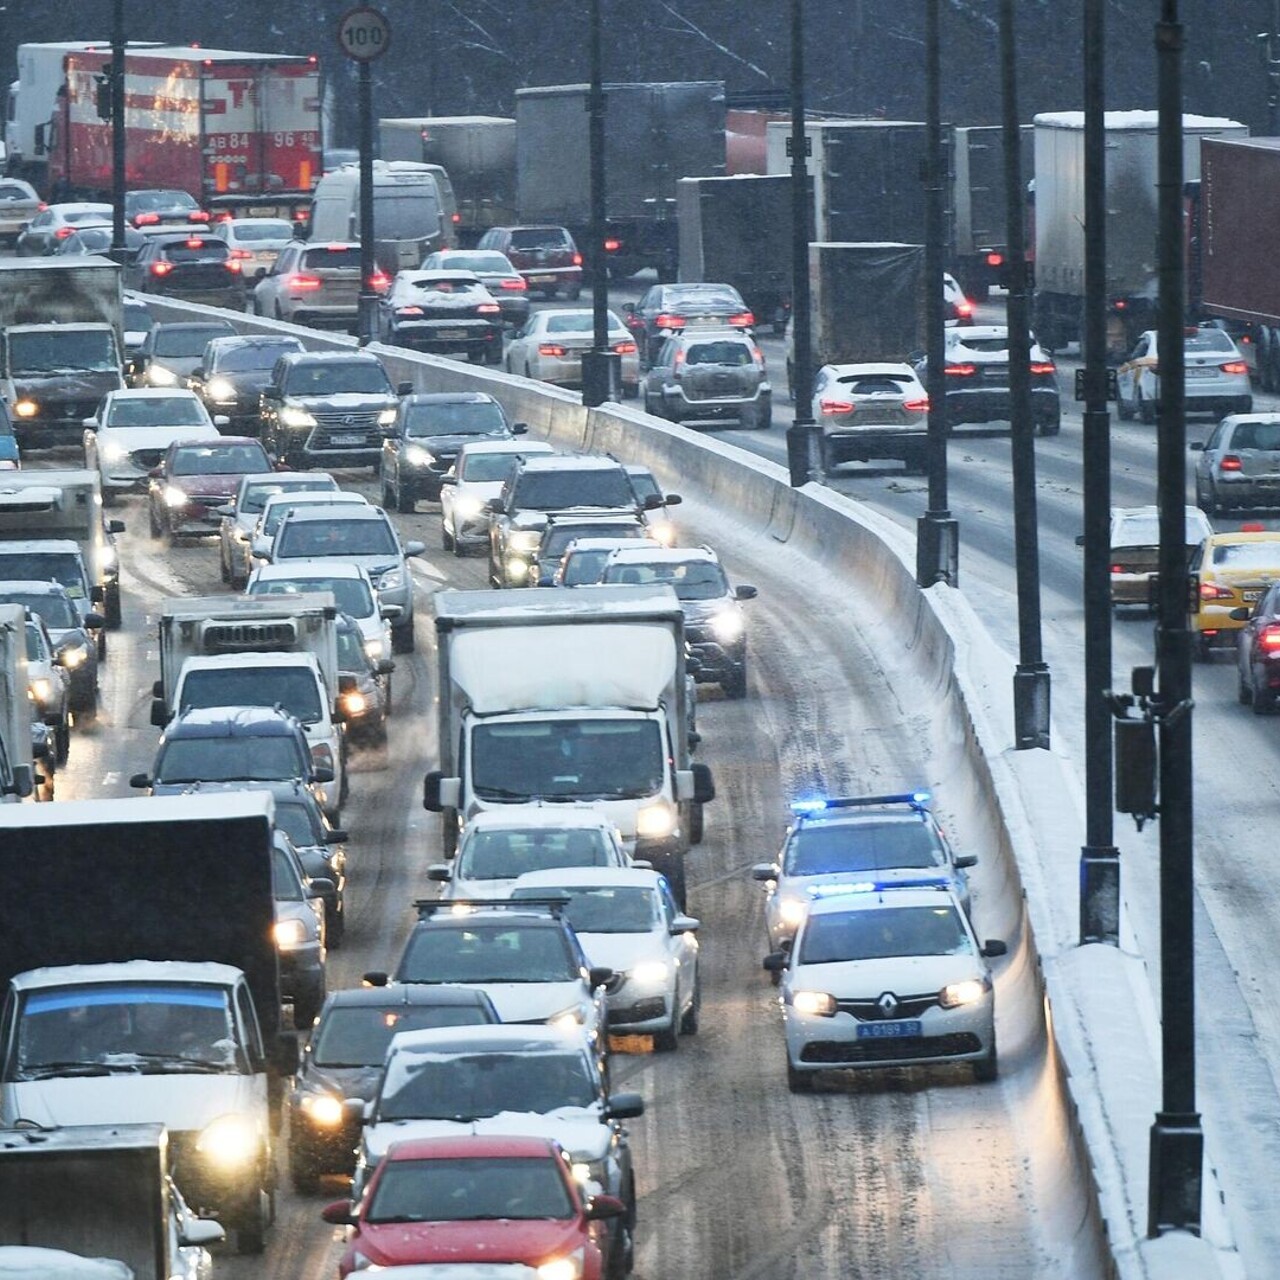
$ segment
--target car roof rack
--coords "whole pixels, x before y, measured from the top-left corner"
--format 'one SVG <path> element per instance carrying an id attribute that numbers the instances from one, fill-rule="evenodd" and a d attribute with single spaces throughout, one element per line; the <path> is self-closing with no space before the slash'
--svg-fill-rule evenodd
<path id="1" fill-rule="evenodd" d="M 896 793 L 857 797 L 822 797 L 793 801 L 790 805 L 791 812 L 799 820 L 830 811 L 863 807 L 904 804 L 919 812 L 926 812 L 932 795 L 928 790 L 919 790 L 908 793 Z"/>
<path id="2" fill-rule="evenodd" d="M 555 896 L 515 899 L 428 899 L 415 901 L 414 906 L 420 920 L 429 920 L 432 916 L 442 913 L 465 915 L 509 911 L 529 913 L 540 913 L 558 918 L 569 900 L 566 894 Z"/>

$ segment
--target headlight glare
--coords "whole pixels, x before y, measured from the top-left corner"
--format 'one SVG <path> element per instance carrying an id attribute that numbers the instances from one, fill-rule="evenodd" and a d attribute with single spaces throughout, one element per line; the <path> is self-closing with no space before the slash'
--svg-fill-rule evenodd
<path id="1" fill-rule="evenodd" d="M 26 419 L 36 416 L 39 411 L 39 407 L 38 403 L 30 399 L 18 400 L 14 406 L 14 411 L 18 417 Z"/>
<path id="2" fill-rule="evenodd" d="M 636 814 L 636 835 L 641 838 L 658 839 L 669 837 L 676 831 L 677 817 L 675 809 L 667 803 L 662 802 L 642 807 Z"/>
<path id="3" fill-rule="evenodd" d="M 379 414 L 377 420 L 378 426 L 389 426 L 395 423 L 398 411 L 395 407 L 384 408 Z"/>
<path id="4" fill-rule="evenodd" d="M 800 898 L 782 898 L 779 903 L 778 909 L 780 918 L 785 925 L 796 927 L 802 922 L 806 914 L 807 904 L 805 900 Z"/>
<path id="5" fill-rule="evenodd" d="M 667 963 L 662 961 L 651 961 L 636 965 L 630 974 L 631 980 L 637 984 L 649 985 L 663 983 L 667 981 L 670 971 Z"/>
<path id="6" fill-rule="evenodd" d="M 87 659 L 89 655 L 88 647 L 82 643 L 77 643 L 68 646 L 62 650 L 59 656 L 62 663 L 67 669 L 75 669 L 82 665 Z"/>
<path id="7" fill-rule="evenodd" d="M 306 1095 L 301 1100 L 301 1108 L 313 1123 L 323 1128 L 335 1128 L 342 1124 L 345 1116 L 342 1100 L 329 1093 Z"/>
<path id="8" fill-rule="evenodd" d="M 215 376 L 208 382 L 206 390 L 209 398 L 218 403 L 234 402 L 236 398 L 236 391 L 234 385 L 225 377 Z"/>
<path id="9" fill-rule="evenodd" d="M 187 505 L 189 501 L 189 496 L 185 490 L 175 485 L 167 485 L 163 491 L 163 501 L 168 508 L 179 508 Z"/>
<path id="10" fill-rule="evenodd" d="M 173 386 L 177 384 L 179 378 L 172 370 L 153 362 L 147 367 L 146 380 L 151 386 Z"/>
<path id="11" fill-rule="evenodd" d="M 718 640 L 722 643 L 732 643 L 741 638 L 745 629 L 744 619 L 739 611 L 735 609 L 729 609 L 712 616 L 710 624 L 713 632 Z"/>
<path id="12" fill-rule="evenodd" d="M 536 1270 L 536 1280 L 579 1280 L 583 1274 L 584 1249 L 580 1248 L 572 1254 L 550 1259 L 539 1265 Z"/>
<path id="13" fill-rule="evenodd" d="M 432 454 L 426 449 L 418 445 L 408 445 L 404 451 L 404 460 L 412 466 L 428 466 L 434 460 Z"/>
<path id="14" fill-rule="evenodd" d="M 296 949 L 306 943 L 306 929 L 304 923 L 299 919 L 278 920 L 274 926 L 274 936 L 277 947 L 280 951 L 288 951 Z"/>
<path id="15" fill-rule="evenodd" d="M 584 1016 L 581 1007 L 575 1006 L 555 1014 L 546 1020 L 546 1025 L 562 1032 L 577 1032 L 584 1024 Z"/>
<path id="16" fill-rule="evenodd" d="M 455 518 L 470 519 L 480 514 L 484 507 L 479 498 L 472 495 L 463 495 L 456 498 L 454 505 Z"/>
<path id="17" fill-rule="evenodd" d="M 943 1008 L 953 1008 L 977 1002 L 989 991 L 989 983 L 980 979 L 972 979 L 946 985 L 940 993 L 939 1002 Z"/>
<path id="18" fill-rule="evenodd" d="M 540 533 L 533 530 L 519 530 L 511 533 L 509 541 L 510 549 L 514 552 L 522 552 L 527 553 L 536 551 L 541 539 Z"/>
<path id="19" fill-rule="evenodd" d="M 797 1013 L 805 1015 L 829 1017 L 836 1013 L 836 1002 L 834 997 L 828 993 L 802 990 L 793 993 L 791 1003 Z"/>
<path id="20" fill-rule="evenodd" d="M 232 1113 L 221 1116 L 213 1121 L 201 1132 L 196 1145 L 198 1152 L 214 1164 L 223 1168 L 242 1168 L 252 1162 L 259 1154 L 260 1142 L 256 1126 L 247 1116 Z"/>
<path id="21" fill-rule="evenodd" d="M 279 419 L 283 426 L 291 428 L 297 428 L 314 426 L 316 421 L 313 415 L 305 410 L 292 406 L 285 406 L 280 410 Z"/>
<path id="22" fill-rule="evenodd" d="M 127 456 L 127 450 L 120 444 L 114 441 L 108 440 L 101 443 L 99 451 L 102 460 L 111 463 L 117 463 L 123 461 Z"/>
<path id="23" fill-rule="evenodd" d="M 345 713 L 349 716 L 361 716 L 368 710 L 368 703 L 365 695 L 357 690 L 344 694 L 342 698 L 342 706 Z"/>
<path id="24" fill-rule="evenodd" d="M 32 681 L 30 686 L 31 692 L 35 700 L 43 704 L 50 700 L 52 692 L 52 681 L 46 677 L 39 677 Z"/>

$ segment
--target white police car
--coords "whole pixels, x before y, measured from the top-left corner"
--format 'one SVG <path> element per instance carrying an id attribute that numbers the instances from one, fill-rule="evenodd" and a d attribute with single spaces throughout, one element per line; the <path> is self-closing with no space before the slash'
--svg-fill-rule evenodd
<path id="1" fill-rule="evenodd" d="M 874 884 L 861 892 L 813 900 L 790 951 L 770 953 L 763 966 L 779 973 L 787 1052 L 787 1079 L 792 1092 L 811 1092 L 814 1074 L 827 1068 L 856 1069 L 960 1061 L 972 1062 L 977 1081 L 995 1080 L 998 1070 L 992 981 L 986 959 L 1006 954 L 1005 942 L 979 944 L 959 900 L 946 888 L 887 888 Z"/>

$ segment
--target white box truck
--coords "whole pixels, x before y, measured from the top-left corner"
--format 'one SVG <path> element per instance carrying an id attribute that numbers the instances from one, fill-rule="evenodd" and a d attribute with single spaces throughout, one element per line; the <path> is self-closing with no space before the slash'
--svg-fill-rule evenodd
<path id="1" fill-rule="evenodd" d="M 34 788 L 31 727 L 32 713 L 28 690 L 26 650 L 25 611 L 21 605 L 0 603 L 0 803 L 14 803 L 32 795 Z"/>

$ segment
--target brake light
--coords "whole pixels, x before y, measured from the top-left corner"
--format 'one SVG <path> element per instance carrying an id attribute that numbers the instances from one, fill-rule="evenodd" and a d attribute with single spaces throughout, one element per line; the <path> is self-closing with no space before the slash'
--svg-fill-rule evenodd
<path id="1" fill-rule="evenodd" d="M 998 252 L 990 252 L 986 254 L 986 262 L 989 267 L 998 267 L 1002 265 L 1004 261 L 1003 253 Z"/>
<path id="2" fill-rule="evenodd" d="M 621 246 L 621 241 L 615 238 L 607 238 L 604 242 L 604 247 L 607 252 L 615 252 L 619 250 Z M 575 255 L 575 265 L 580 265 L 580 255 Z"/>
<path id="3" fill-rule="evenodd" d="M 502 280 L 500 283 L 500 289 L 511 291 L 527 291 L 527 284 L 523 277 L 516 277 Z"/>
<path id="4" fill-rule="evenodd" d="M 1232 455 L 1224 455 L 1219 462 L 1219 470 L 1226 472 L 1238 472 L 1242 470 L 1242 461 L 1238 456 Z"/>
<path id="5" fill-rule="evenodd" d="M 287 284 L 291 291 L 307 291 L 321 288 L 323 283 L 320 278 L 306 275 L 294 274 L 288 278 Z"/>
<path id="6" fill-rule="evenodd" d="M 173 270 L 173 265 L 170 261 L 161 260 L 151 263 L 150 270 L 153 275 L 160 277 L 167 275 Z"/>
<path id="7" fill-rule="evenodd" d="M 678 315 L 666 313 L 661 313 L 655 317 L 655 322 L 656 327 L 664 329 L 673 328 L 681 328 L 685 325 L 685 321 L 684 317 Z"/>
<path id="8" fill-rule="evenodd" d="M 160 217 L 157 213 L 151 212 L 145 212 L 137 214 L 133 220 L 135 227 L 151 225 L 158 225 L 160 222 Z"/>
<path id="9" fill-rule="evenodd" d="M 45 211 L 48 207 L 48 203 L 41 201 L 38 206 L 38 211 Z"/>
<path id="10" fill-rule="evenodd" d="M 745 311 L 729 318 L 728 323 L 731 327 L 752 327 L 755 323 L 754 315 L 749 311 Z"/>
<path id="11" fill-rule="evenodd" d="M 1242 375 L 1248 373 L 1248 365 L 1242 361 L 1232 361 L 1224 363 L 1220 367 L 1224 373 Z"/>
<path id="12" fill-rule="evenodd" d="M 1271 622 L 1259 634 L 1258 640 L 1260 648 L 1270 653 L 1280 652 L 1280 625 Z"/>
<path id="13" fill-rule="evenodd" d="M 946 367 L 945 372 L 946 376 L 961 377 L 970 377 L 975 375 L 977 371 L 975 364 L 953 364 Z"/>
<path id="14" fill-rule="evenodd" d="M 425 314 L 424 309 L 419 306 L 408 306 L 396 309 L 396 315 L 400 317 L 420 317 Z"/>
<path id="15" fill-rule="evenodd" d="M 677 349 L 674 358 L 674 367 L 677 368 L 681 367 L 685 362 L 686 354 L 683 349 Z"/>
<path id="16" fill-rule="evenodd" d="M 231 212 L 223 211 L 215 216 L 213 221 L 217 223 L 224 223 L 234 221 L 234 216 Z"/>
<path id="17" fill-rule="evenodd" d="M 927 397 L 922 399 L 918 399 L 908 400 L 903 403 L 903 410 L 916 413 L 926 413 L 929 409 L 929 401 Z"/>
<path id="18" fill-rule="evenodd" d="M 1200 588 L 1200 599 L 1205 600 L 1230 599 L 1234 598 L 1232 590 L 1210 583 L 1202 582 Z"/>
<path id="19" fill-rule="evenodd" d="M 199 249 L 204 247 L 204 241 L 196 237 L 190 237 L 185 242 L 185 247 L 191 249 Z"/>
<path id="20" fill-rule="evenodd" d="M 1255 521 L 1241 523 L 1240 532 L 1245 532 L 1249 533 L 1266 531 L 1262 522 Z"/>
<path id="21" fill-rule="evenodd" d="M 207 211 L 197 210 L 188 214 L 188 221 L 194 223 L 208 223 L 210 220 L 210 215 Z"/>
<path id="22" fill-rule="evenodd" d="M 326 250 L 331 253 L 341 253 L 345 252 L 348 246 L 341 244 L 330 244 L 325 246 Z"/>
<path id="23" fill-rule="evenodd" d="M 477 307 L 477 313 L 482 314 L 490 314 L 499 313 L 501 309 L 498 303 L 494 302 L 489 302 L 485 303 L 480 303 Z"/>
<path id="24" fill-rule="evenodd" d="M 247 260 L 252 257 L 252 252 L 248 250 L 239 248 L 234 248 L 230 250 L 230 258 L 240 261 Z"/>
<path id="25" fill-rule="evenodd" d="M 956 304 L 956 309 L 958 316 L 967 317 L 974 315 L 975 308 L 973 303 L 966 299 Z"/>
<path id="26" fill-rule="evenodd" d="M 451 216 L 451 220 L 455 225 L 461 223 L 461 216 L 459 212 L 454 212 Z"/>
<path id="27" fill-rule="evenodd" d="M 538 348 L 538 353 L 544 356 L 560 358 L 567 354 L 566 348 L 558 344 L 540 344 Z"/>
<path id="28" fill-rule="evenodd" d="M 73 228 L 69 226 L 64 226 L 57 229 L 54 234 L 56 239 L 67 239 L 73 232 Z"/>
<path id="29" fill-rule="evenodd" d="M 612 349 L 616 354 L 623 355 L 635 354 L 637 351 L 636 343 L 632 341 L 623 341 L 613 345 Z"/>
<path id="30" fill-rule="evenodd" d="M 1119 564 L 1112 564 L 1109 571 L 1113 574 L 1122 574 L 1127 572 L 1126 566 Z"/>
<path id="31" fill-rule="evenodd" d="M 241 262 L 233 257 L 229 257 L 224 263 L 225 268 L 229 271 L 236 274 L 240 274 L 242 269 Z"/>
<path id="32" fill-rule="evenodd" d="M 371 289 L 376 292 L 383 292 L 390 286 L 390 277 L 380 269 L 376 269 L 372 275 L 368 278 L 368 284 Z"/>
<path id="33" fill-rule="evenodd" d="M 820 401 L 821 412 L 825 415 L 847 414 L 855 411 L 855 406 L 852 402 L 836 400 L 823 397 Z"/>
<path id="34" fill-rule="evenodd" d="M 1030 366 L 1030 372 L 1034 375 L 1050 375 L 1055 373 L 1055 365 L 1051 362 L 1033 362 Z"/>
<path id="35" fill-rule="evenodd" d="M 1112 303 L 1114 310 L 1123 310 L 1127 309 L 1127 301 L 1124 299 L 1117 299 Z"/>

